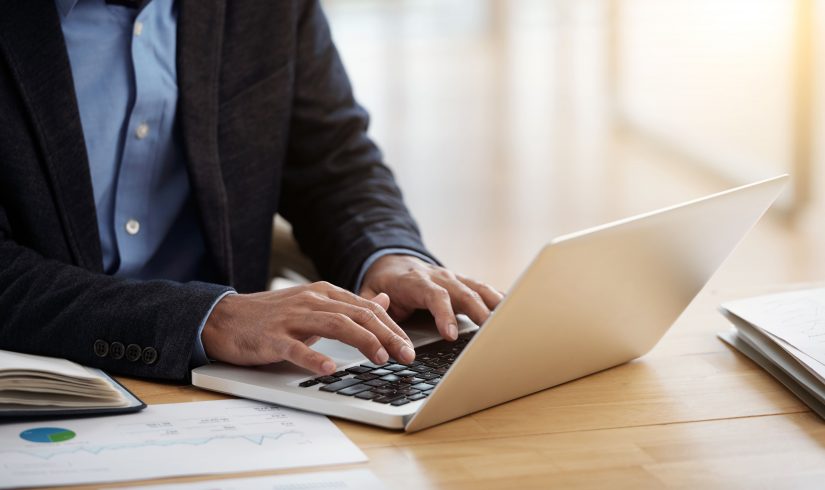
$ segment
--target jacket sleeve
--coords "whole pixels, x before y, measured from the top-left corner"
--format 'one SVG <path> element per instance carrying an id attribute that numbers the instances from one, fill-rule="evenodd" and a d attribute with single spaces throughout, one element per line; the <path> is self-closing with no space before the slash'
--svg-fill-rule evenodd
<path id="1" fill-rule="evenodd" d="M 280 212 L 293 226 L 293 231 L 300 246 L 315 262 L 322 277 L 351 289 L 355 284 L 359 269 L 366 259 L 378 250 L 386 248 L 404 248 L 432 257 L 423 244 L 416 224 L 407 209 L 391 172 L 382 162 L 382 154 L 367 135 L 368 115 L 355 101 L 347 75 L 332 40 L 326 19 L 317 1 L 303 2 L 297 25 L 297 50 L 292 114 Z"/>
<path id="2" fill-rule="evenodd" d="M 190 362 L 198 327 L 214 301 L 228 288 L 216 285 L 196 282 L 184 284 L 167 281 L 133 281 L 91 272 L 75 266 L 45 258 L 36 252 L 15 242 L 4 210 L 0 204 L 0 349 L 64 358 L 86 365 L 103 369 L 113 374 L 185 381 L 189 375 Z M 130 361 L 127 350 L 120 359 L 112 345 L 116 341 L 127 347 L 132 344 L 140 347 L 142 355 L 147 348 L 154 349 L 157 355 L 153 362 L 151 353 Z M 102 342 L 107 348 L 103 356 Z"/>

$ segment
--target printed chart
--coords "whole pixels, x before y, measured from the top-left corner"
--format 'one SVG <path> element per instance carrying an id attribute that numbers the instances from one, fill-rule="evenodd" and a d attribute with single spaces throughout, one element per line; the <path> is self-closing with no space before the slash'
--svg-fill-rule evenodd
<path id="1" fill-rule="evenodd" d="M 0 425 L 0 488 L 60 484 L 106 482 L 197 474 L 210 474 L 366 461 L 366 456 L 325 417 L 246 400 L 214 401 L 151 406 L 136 414 L 35 423 Z"/>

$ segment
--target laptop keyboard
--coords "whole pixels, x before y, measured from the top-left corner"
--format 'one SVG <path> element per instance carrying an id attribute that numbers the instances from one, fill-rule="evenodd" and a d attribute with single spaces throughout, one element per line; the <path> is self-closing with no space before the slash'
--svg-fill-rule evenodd
<path id="1" fill-rule="evenodd" d="M 417 351 L 416 360 L 409 364 L 402 364 L 390 359 L 388 363 L 379 365 L 369 362 L 340 371 L 328 376 L 319 377 L 301 382 L 298 386 L 374 402 L 399 406 L 426 398 L 433 390 L 475 333 L 475 331 L 460 335 L 455 342 L 440 341 L 420 347 Z"/>

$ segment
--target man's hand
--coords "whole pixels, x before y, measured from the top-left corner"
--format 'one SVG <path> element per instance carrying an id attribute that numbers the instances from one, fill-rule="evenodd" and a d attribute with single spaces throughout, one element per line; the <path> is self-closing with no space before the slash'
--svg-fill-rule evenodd
<path id="1" fill-rule="evenodd" d="M 238 365 L 261 365 L 285 360 L 320 374 L 331 374 L 337 368 L 332 360 L 308 347 L 320 337 L 340 340 L 357 348 L 374 363 L 385 363 L 390 355 L 404 363 L 412 362 L 415 356 L 411 342 L 404 332 L 388 315 L 389 299 L 386 294 L 379 294 L 367 299 L 325 282 L 281 290 L 242 295 L 228 295 L 218 303 L 207 320 L 201 338 L 208 357 Z"/>
<path id="2" fill-rule="evenodd" d="M 464 313 L 480 326 L 504 297 L 501 293 L 489 285 L 456 274 L 442 267 L 429 264 L 416 257 L 405 255 L 386 255 L 375 262 L 366 273 L 361 288 L 361 295 L 365 297 L 374 297 L 380 293 L 388 294 L 392 302 L 389 310 L 394 319 L 400 321 L 408 317 L 415 309 L 427 309 L 433 314 L 439 331 L 446 340 L 454 340 L 458 337 L 455 313 Z"/>

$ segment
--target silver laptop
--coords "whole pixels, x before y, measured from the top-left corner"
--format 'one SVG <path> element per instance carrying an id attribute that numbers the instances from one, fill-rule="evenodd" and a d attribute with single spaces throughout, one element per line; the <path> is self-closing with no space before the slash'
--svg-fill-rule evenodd
<path id="1" fill-rule="evenodd" d="M 503 301 L 481 328 L 460 317 L 460 337 L 455 343 L 440 340 L 430 319 L 424 317 L 404 326 L 417 348 L 417 358 L 411 365 L 370 363 L 358 351 L 342 343 L 325 339 L 312 346 L 335 359 L 340 372 L 325 378 L 284 362 L 253 369 L 217 363 L 193 369 L 191 382 L 198 387 L 394 429 L 420 430 L 630 361 L 648 352 L 671 326 L 738 243 L 776 199 L 789 177 L 785 175 L 558 238 L 545 246 L 512 287 Z"/>

